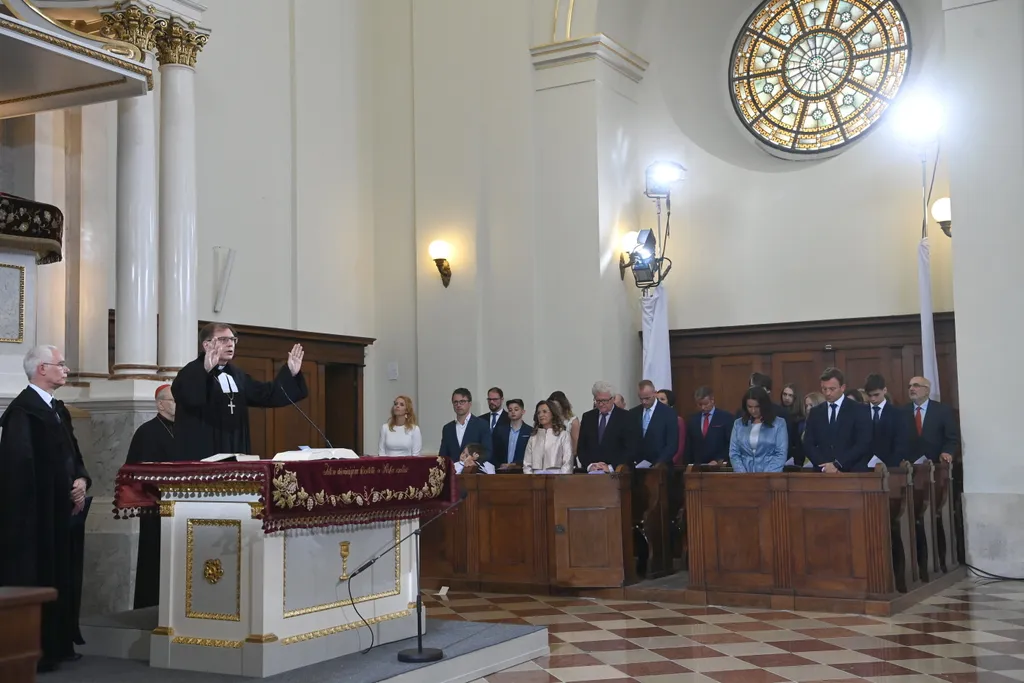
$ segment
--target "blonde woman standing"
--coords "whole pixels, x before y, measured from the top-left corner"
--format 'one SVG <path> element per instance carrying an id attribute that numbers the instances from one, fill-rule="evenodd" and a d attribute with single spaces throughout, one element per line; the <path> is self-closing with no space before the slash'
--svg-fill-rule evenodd
<path id="1" fill-rule="evenodd" d="M 378 447 L 378 456 L 420 456 L 422 449 L 422 438 L 420 429 L 417 424 L 412 400 L 409 396 L 400 395 L 394 399 L 389 419 L 381 428 Z"/>

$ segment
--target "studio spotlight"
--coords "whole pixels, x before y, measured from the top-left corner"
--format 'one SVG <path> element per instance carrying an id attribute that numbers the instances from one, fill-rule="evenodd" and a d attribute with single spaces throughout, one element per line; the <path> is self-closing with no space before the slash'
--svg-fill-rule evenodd
<path id="1" fill-rule="evenodd" d="M 645 195 L 651 198 L 666 198 L 670 196 L 671 186 L 684 178 L 685 170 L 682 165 L 675 162 L 658 161 L 647 167 L 645 175 L 646 179 Z"/>
<path id="2" fill-rule="evenodd" d="M 656 249 L 656 240 L 652 230 L 643 230 L 638 233 L 637 244 L 633 252 L 632 271 L 636 285 L 640 287 L 651 285 L 655 283 L 658 264 L 655 257 Z"/>

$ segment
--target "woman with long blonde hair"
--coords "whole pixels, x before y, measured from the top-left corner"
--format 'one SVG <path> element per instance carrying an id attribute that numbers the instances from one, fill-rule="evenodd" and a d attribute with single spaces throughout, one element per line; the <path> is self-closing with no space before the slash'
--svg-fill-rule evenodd
<path id="1" fill-rule="evenodd" d="M 385 456 L 416 456 L 421 455 L 422 447 L 422 435 L 417 423 L 412 399 L 404 395 L 400 395 L 394 399 L 388 421 L 382 425 L 379 438 L 378 455 Z"/>

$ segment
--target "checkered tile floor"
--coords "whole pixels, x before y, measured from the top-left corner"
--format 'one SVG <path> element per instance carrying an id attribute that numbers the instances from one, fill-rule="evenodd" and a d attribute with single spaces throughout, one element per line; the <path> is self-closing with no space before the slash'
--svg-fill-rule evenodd
<path id="1" fill-rule="evenodd" d="M 549 629 L 551 655 L 481 679 L 475 683 L 555 683 L 561 681 L 606 681 L 610 683 L 762 683 L 784 682 L 985 683 L 1024 683 L 1024 584 L 965 581 L 903 613 L 890 618 L 686 606 L 676 604 L 566 598 L 450 593 L 447 601 L 431 598 L 427 604 L 430 618 L 543 625 Z"/>

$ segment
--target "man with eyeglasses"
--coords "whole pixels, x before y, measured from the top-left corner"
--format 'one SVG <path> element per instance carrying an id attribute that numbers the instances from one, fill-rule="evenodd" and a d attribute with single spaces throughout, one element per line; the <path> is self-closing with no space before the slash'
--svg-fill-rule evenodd
<path id="1" fill-rule="evenodd" d="M 85 513 L 87 500 L 86 493 L 91 483 L 75 437 L 70 412 L 52 394 L 66 383 L 68 368 L 60 351 L 55 346 L 36 346 L 24 358 L 24 370 L 30 383 L 10 404 L 0 419 L 0 522 L 0 586 L 26 586 L 49 587 L 57 589 L 57 600 L 43 604 L 41 628 L 42 657 L 37 667 L 39 671 L 52 671 L 60 663 L 78 659 L 73 646 L 82 639 L 78 629 L 78 607 L 80 600 L 81 559 L 75 548 L 75 530 L 74 517 Z"/>
<path id="2" fill-rule="evenodd" d="M 197 358 L 184 366 L 173 381 L 171 391 L 176 404 L 175 441 L 178 460 L 193 461 L 201 460 L 216 454 L 250 454 L 251 446 L 248 407 L 276 408 L 299 402 L 309 394 L 301 371 L 303 356 L 302 346 L 296 343 L 272 382 L 259 382 L 230 362 L 234 359 L 238 339 L 230 325 L 223 323 L 209 323 L 199 332 L 202 349 Z"/>
<path id="3" fill-rule="evenodd" d="M 619 465 L 628 464 L 633 465 L 634 455 L 639 438 L 635 437 L 629 418 L 630 413 L 614 404 L 616 392 L 608 382 L 600 381 L 593 384 L 592 391 L 595 408 L 584 413 L 581 421 L 580 434 L 577 446 L 577 456 L 581 466 L 589 472 L 611 473 Z"/>
<path id="4" fill-rule="evenodd" d="M 492 445 L 492 435 L 487 421 L 472 415 L 472 395 L 468 388 L 457 388 L 452 395 L 452 404 L 456 419 L 446 424 L 442 429 L 442 437 L 439 454 L 450 459 L 454 462 L 458 462 L 465 445 L 472 443 L 481 444 L 485 452 L 485 456 L 480 460 L 488 461 L 493 450 Z"/>

